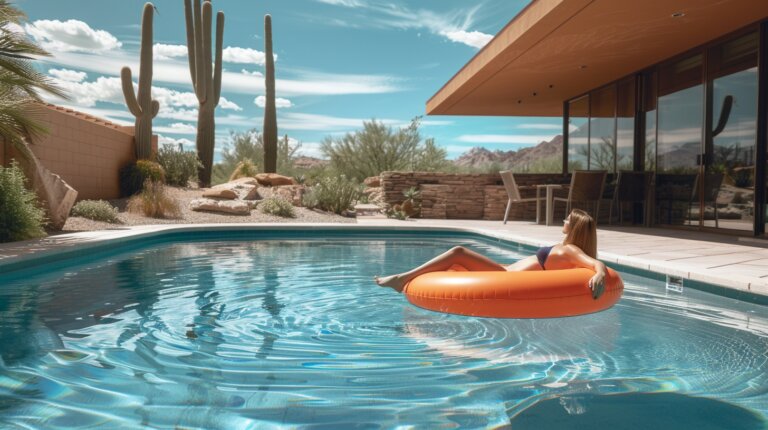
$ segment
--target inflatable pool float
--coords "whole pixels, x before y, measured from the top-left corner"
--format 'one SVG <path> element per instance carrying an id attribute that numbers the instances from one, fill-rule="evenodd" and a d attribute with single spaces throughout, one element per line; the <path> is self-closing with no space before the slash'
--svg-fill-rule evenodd
<path id="1" fill-rule="evenodd" d="M 471 316 L 503 318 L 551 318 L 573 316 L 597 312 L 610 308 L 620 299 L 624 288 L 623 281 L 613 269 L 607 269 L 604 293 L 597 299 L 593 299 L 588 282 L 595 272 L 584 268 L 556 270 L 506 272 L 498 271 L 469 271 L 455 264 L 449 271 L 426 273 L 415 278 L 406 285 L 403 292 L 411 303 L 419 307 L 439 312 Z"/>

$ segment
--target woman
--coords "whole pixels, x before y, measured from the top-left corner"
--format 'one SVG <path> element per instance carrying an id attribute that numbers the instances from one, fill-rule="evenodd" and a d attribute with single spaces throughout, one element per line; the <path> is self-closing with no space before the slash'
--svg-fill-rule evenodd
<path id="1" fill-rule="evenodd" d="M 549 247 L 542 247 L 533 255 L 506 266 L 499 264 L 484 256 L 463 247 L 457 246 L 422 265 L 407 272 L 374 279 L 378 285 L 393 288 L 400 293 L 409 281 L 424 273 L 449 270 L 453 265 L 458 264 L 470 271 L 522 271 L 567 269 L 583 267 L 593 270 L 596 274 L 588 281 L 594 300 L 603 294 L 606 266 L 596 258 L 597 246 L 596 223 L 590 215 L 580 209 L 574 209 L 564 221 L 562 232 L 566 235 L 562 243 Z"/>

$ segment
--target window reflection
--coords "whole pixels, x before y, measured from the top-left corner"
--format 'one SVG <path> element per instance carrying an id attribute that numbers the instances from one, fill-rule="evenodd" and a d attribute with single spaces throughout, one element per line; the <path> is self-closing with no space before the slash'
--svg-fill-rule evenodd
<path id="1" fill-rule="evenodd" d="M 633 170 L 634 166 L 634 131 L 635 123 L 634 119 L 635 115 L 635 79 L 633 78 L 620 82 L 617 87 L 617 107 L 616 111 L 617 115 L 616 150 L 617 155 L 616 164 L 617 170 Z"/>
<path id="2" fill-rule="evenodd" d="M 583 170 L 588 168 L 589 111 L 589 96 L 584 96 L 569 103 L 569 123 L 568 160 L 568 171 Z"/>
<path id="3" fill-rule="evenodd" d="M 606 170 L 610 172 L 615 171 L 616 148 L 615 141 L 616 89 L 615 85 L 611 85 L 595 91 L 590 94 L 591 115 L 589 145 L 589 170 Z"/>

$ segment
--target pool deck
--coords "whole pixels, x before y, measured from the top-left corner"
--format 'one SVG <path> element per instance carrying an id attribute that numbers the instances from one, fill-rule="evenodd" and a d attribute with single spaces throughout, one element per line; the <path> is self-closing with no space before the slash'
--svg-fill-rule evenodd
<path id="1" fill-rule="evenodd" d="M 598 231 L 599 257 L 603 261 L 720 286 L 768 297 L 768 240 L 729 236 L 718 234 L 679 230 L 621 226 L 599 226 Z M 505 225 L 498 221 L 421 219 L 404 221 L 375 217 L 361 217 L 356 224 L 291 224 L 287 223 L 190 225 L 171 224 L 148 226 L 122 227 L 112 230 L 85 232 L 57 235 L 37 240 L 0 244 L 0 272 L 3 264 L 22 261 L 35 255 L 48 254 L 89 244 L 97 244 L 107 240 L 122 240 L 138 235 L 154 234 L 162 231 L 195 228 L 220 228 L 235 229 L 244 227 L 277 230 L 293 226 L 306 229 L 338 228 L 435 229 L 456 228 L 534 246 L 549 245 L 562 241 L 561 226 L 548 227 L 524 221 L 509 222 Z"/>

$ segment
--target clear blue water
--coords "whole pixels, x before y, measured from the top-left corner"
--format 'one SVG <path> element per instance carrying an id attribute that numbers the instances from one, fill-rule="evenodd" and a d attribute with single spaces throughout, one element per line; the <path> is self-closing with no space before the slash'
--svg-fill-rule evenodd
<path id="1" fill-rule="evenodd" d="M 768 412 L 768 313 L 764 307 L 688 289 L 682 293 L 666 292 L 662 282 L 625 274 L 626 294 L 616 306 L 604 312 L 579 317 L 540 320 L 486 319 L 441 314 L 415 308 L 401 295 L 373 284 L 373 275 L 403 271 L 459 243 L 501 261 L 512 261 L 529 254 L 477 238 L 431 238 L 418 239 L 222 241 L 159 244 L 132 251 L 48 268 L 47 272 L 0 278 L 0 428 L 22 429 L 107 428 L 175 428 L 196 429 L 298 428 L 584 428 L 765 429 Z"/>

